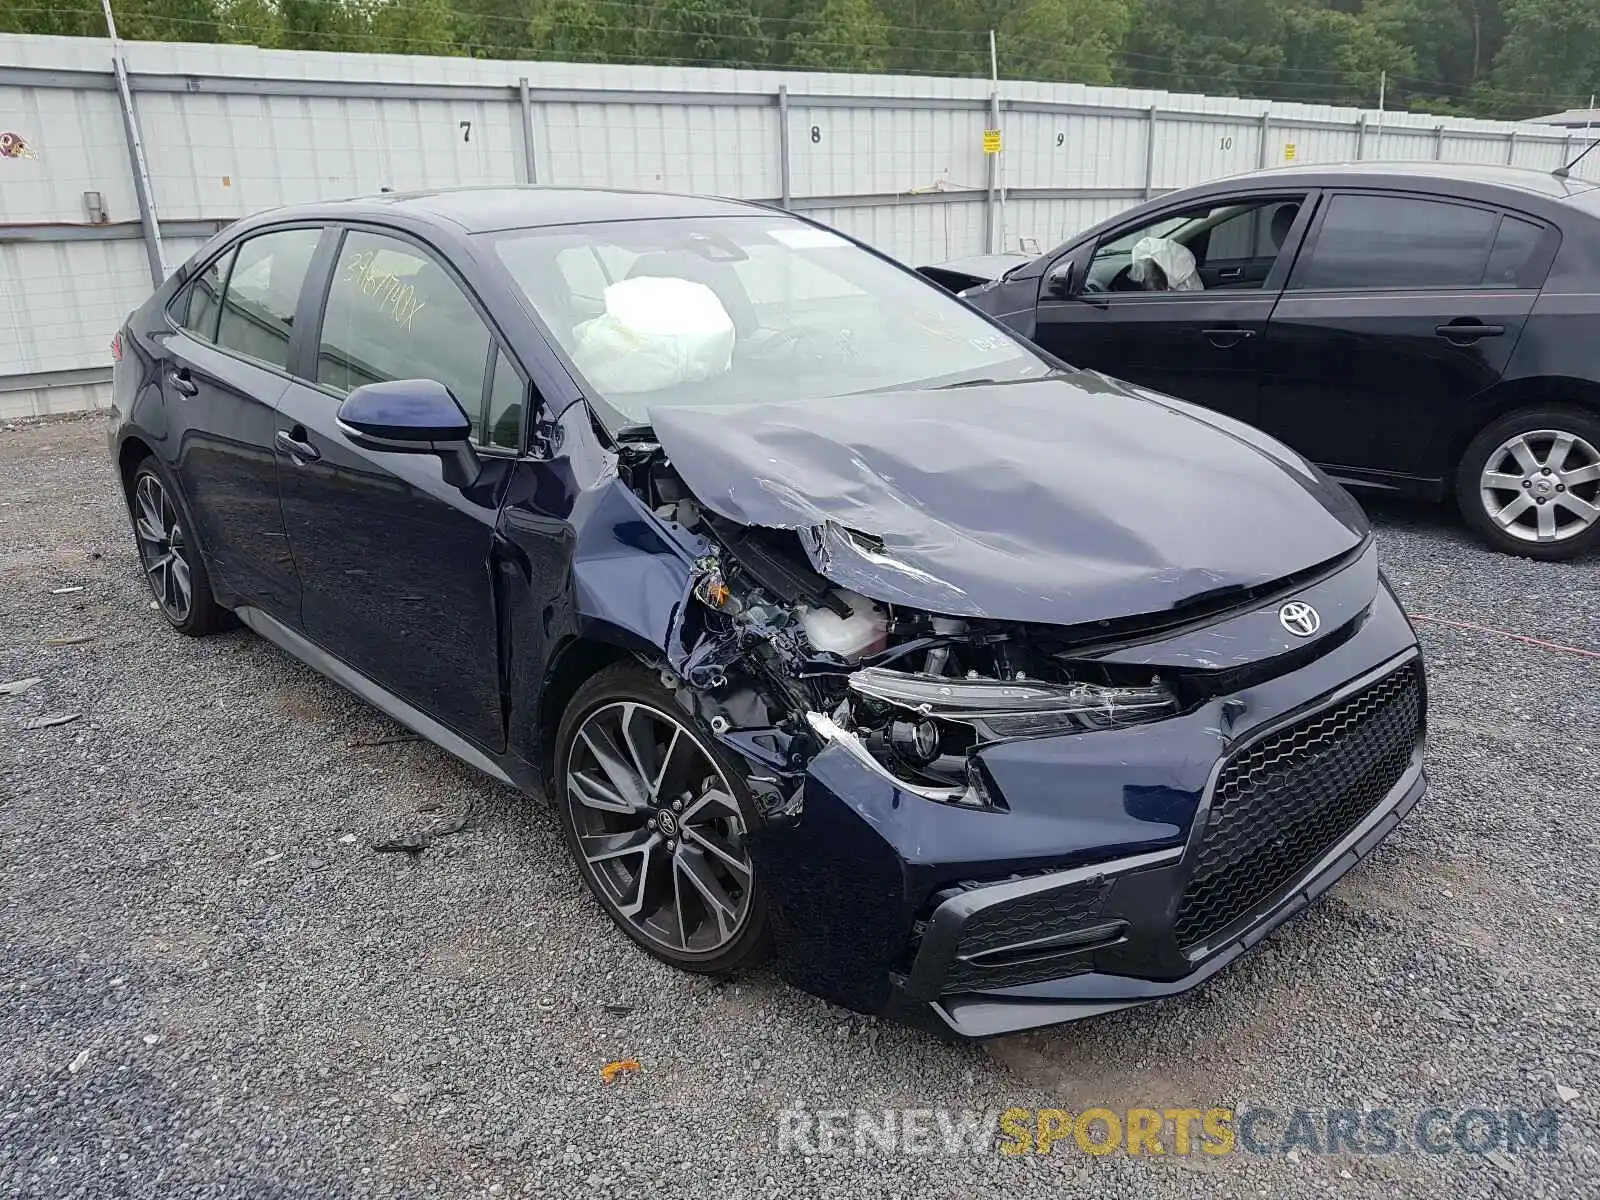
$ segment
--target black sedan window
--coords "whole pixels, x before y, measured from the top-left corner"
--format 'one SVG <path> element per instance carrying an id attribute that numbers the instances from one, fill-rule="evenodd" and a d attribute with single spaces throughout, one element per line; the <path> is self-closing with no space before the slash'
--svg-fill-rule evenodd
<path id="1" fill-rule="evenodd" d="M 1292 228 L 1304 197 L 1300 195 L 1226 201 L 1163 216 L 1099 243 L 1091 260 L 1085 285 L 1087 291 L 1172 291 L 1187 292 L 1258 289 L 1264 285 Z"/>
<path id="2" fill-rule="evenodd" d="M 454 280 L 427 253 L 399 239 L 359 231 L 348 234 L 340 251 L 324 314 L 316 368 L 317 382 L 343 393 L 368 383 L 424 377 L 446 385 L 469 417 L 473 440 L 482 440 L 485 379 L 490 341 L 490 331 Z"/>
<path id="3" fill-rule="evenodd" d="M 1541 287 L 1543 274 L 1534 267 L 1541 260 L 1537 253 L 1547 232 L 1544 227 L 1506 214 L 1502 219 L 1488 263 L 1483 281 L 1486 286 L 1533 288 Z"/>
<path id="4" fill-rule="evenodd" d="M 1419 288 L 1468 288 L 1480 286 L 1500 216 L 1493 210 L 1413 197 L 1360 194 L 1336 195 L 1309 252 L 1296 267 L 1291 287 L 1305 289 Z"/>
<path id="5" fill-rule="evenodd" d="M 228 279 L 216 340 L 219 346 L 271 366 L 286 369 L 293 316 L 304 280 L 321 232 L 313 227 L 269 232 L 243 241 Z"/>
<path id="6" fill-rule="evenodd" d="M 186 312 L 182 325 L 192 334 L 208 342 L 215 341 L 222 300 L 222 294 L 235 251 L 231 248 L 203 270 L 190 286 L 185 298 Z"/>
<path id="7" fill-rule="evenodd" d="M 741 405 L 781 399 L 876 392 L 981 380 L 1009 380 L 1044 376 L 1053 368 L 1019 340 L 992 325 L 941 289 L 828 231 L 776 214 L 733 217 L 624 221 L 511 232 L 495 240 L 499 259 L 583 379 L 586 392 L 628 424 L 644 423 L 651 407 L 667 404 Z"/>

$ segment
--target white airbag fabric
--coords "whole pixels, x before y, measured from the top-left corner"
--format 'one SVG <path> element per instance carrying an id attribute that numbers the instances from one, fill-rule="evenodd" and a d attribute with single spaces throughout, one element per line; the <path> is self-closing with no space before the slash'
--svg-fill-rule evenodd
<path id="1" fill-rule="evenodd" d="M 1147 237 L 1141 239 L 1133 248 L 1129 277 L 1133 282 L 1145 283 L 1151 263 L 1159 267 L 1166 279 L 1166 290 L 1179 291 L 1204 291 L 1204 285 L 1198 275 L 1194 256 L 1190 250 L 1180 243 L 1167 238 Z"/>
<path id="2" fill-rule="evenodd" d="M 735 337 L 734 323 L 714 291 L 703 283 L 678 278 L 643 276 L 610 284 L 604 292 L 605 314 L 577 325 L 573 358 L 580 371 L 603 393 L 641 393 L 712 378 L 729 370 Z"/>

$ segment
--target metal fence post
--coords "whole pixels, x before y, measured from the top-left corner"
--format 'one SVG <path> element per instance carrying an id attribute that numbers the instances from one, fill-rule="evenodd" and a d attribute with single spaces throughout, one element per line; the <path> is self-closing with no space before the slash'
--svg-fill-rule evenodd
<path id="1" fill-rule="evenodd" d="M 998 155 L 985 153 L 987 197 L 985 209 L 985 225 L 984 242 L 987 253 L 999 253 L 1000 249 L 995 243 L 1000 229 L 997 216 Z M 999 129 L 999 103 L 997 90 L 991 90 L 988 109 L 989 129 Z"/>
<path id="2" fill-rule="evenodd" d="M 1143 194 L 1146 200 L 1152 199 L 1154 188 L 1156 134 L 1157 127 L 1158 108 L 1153 105 L 1148 108 L 1146 130 L 1146 155 Z"/>
<path id="3" fill-rule="evenodd" d="M 1356 150 L 1355 157 L 1357 161 L 1362 160 L 1364 156 L 1367 121 L 1364 111 L 1358 118 L 1356 126 Z"/>
<path id="4" fill-rule="evenodd" d="M 1433 158 L 1437 161 L 1443 159 L 1443 147 L 1446 127 L 1442 122 L 1434 128 L 1434 135 Z"/>
<path id="5" fill-rule="evenodd" d="M 1513 131 L 1508 134 L 1507 141 L 1507 148 L 1505 160 L 1505 165 L 1510 165 L 1513 163 L 1517 144 L 1517 133 Z"/>
<path id="6" fill-rule="evenodd" d="M 1263 111 L 1260 117 L 1260 123 L 1257 169 L 1264 169 L 1268 164 L 1268 148 L 1270 132 L 1270 111 Z"/>
<path id="7" fill-rule="evenodd" d="M 154 206 L 151 184 L 124 60 L 120 54 L 114 52 L 113 64 L 138 205 L 143 238 L 153 284 L 158 287 L 165 281 L 167 275 L 157 215 Z"/>
<path id="8" fill-rule="evenodd" d="M 531 99 L 529 81 L 526 77 L 521 77 L 518 84 L 520 105 L 522 139 L 524 155 L 524 183 L 537 184 Z"/>
<path id="9" fill-rule="evenodd" d="M 781 204 L 784 209 L 790 209 L 792 205 L 792 182 L 790 148 L 790 105 L 788 85 L 779 85 L 777 99 L 779 119 L 779 165 L 781 192 Z"/>

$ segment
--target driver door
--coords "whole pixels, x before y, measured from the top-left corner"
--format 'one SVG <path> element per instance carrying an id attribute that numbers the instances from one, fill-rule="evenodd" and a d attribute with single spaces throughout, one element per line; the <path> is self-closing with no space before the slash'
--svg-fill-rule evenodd
<path id="1" fill-rule="evenodd" d="M 1052 295 L 1050 280 L 1060 269 L 1047 273 L 1037 312 L 1034 340 L 1068 362 L 1187 400 L 1255 424 L 1267 325 L 1313 208 L 1311 192 L 1234 197 L 1169 211 L 1108 234 L 1087 253 L 1075 251 L 1075 293 L 1065 298 Z M 1134 250 L 1147 237 L 1171 239 L 1192 254 L 1200 286 L 1192 290 L 1148 290 L 1135 279 Z"/>
<path id="2" fill-rule="evenodd" d="M 315 279 L 302 302 L 297 326 L 308 331 L 296 380 L 278 401 L 277 476 L 284 522 L 301 582 L 301 628 L 305 635 L 384 688 L 481 747 L 498 752 L 505 744 L 499 667 L 501 642 L 490 557 L 501 492 L 517 453 L 527 385 L 453 272 L 424 247 L 391 232 L 352 228 L 318 254 L 332 261 L 332 280 Z M 338 420 L 339 403 L 350 390 L 371 382 L 427 377 L 445 385 L 467 413 L 484 471 L 476 483 L 463 488 L 446 481 L 437 457 L 365 449 L 344 436 Z"/>

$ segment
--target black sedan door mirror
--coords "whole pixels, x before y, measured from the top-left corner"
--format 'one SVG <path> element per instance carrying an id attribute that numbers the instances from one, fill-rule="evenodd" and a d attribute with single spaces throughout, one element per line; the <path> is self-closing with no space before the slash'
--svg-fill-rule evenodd
<path id="1" fill-rule="evenodd" d="M 1076 264 L 1071 260 L 1053 269 L 1045 280 L 1045 292 L 1047 296 L 1059 299 L 1068 299 L 1077 291 Z"/>
<path id="2" fill-rule="evenodd" d="M 445 481 L 456 487 L 469 487 L 477 478 L 481 466 L 469 440 L 471 422 L 447 386 L 433 380 L 412 379 L 373 383 L 356 388 L 342 401 L 337 418 L 341 430 L 352 443 L 367 449 L 387 452 L 434 454 L 441 459 Z"/>

